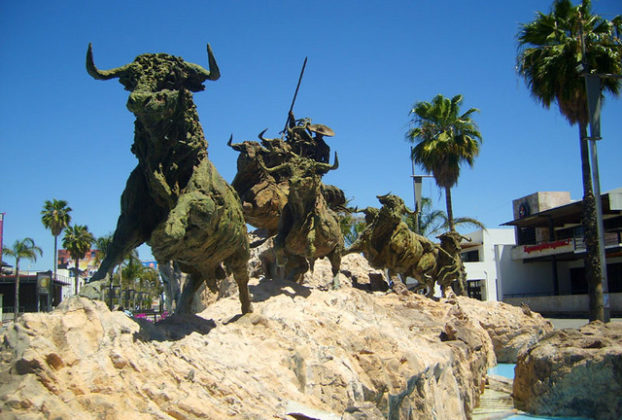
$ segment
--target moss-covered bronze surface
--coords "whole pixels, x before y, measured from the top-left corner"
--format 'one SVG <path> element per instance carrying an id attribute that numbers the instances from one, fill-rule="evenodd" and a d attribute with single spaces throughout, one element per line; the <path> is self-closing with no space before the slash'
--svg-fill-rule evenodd
<path id="1" fill-rule="evenodd" d="M 382 205 L 381 209 L 371 208 L 364 209 L 367 226 L 356 241 L 344 253 L 361 252 L 367 258 L 371 266 L 378 269 L 388 269 L 391 277 L 398 273 L 402 278 L 409 277 L 417 279 L 419 283 L 415 290 L 427 289 L 426 296 L 433 296 L 435 281 L 439 283 L 443 292 L 457 279 L 462 266 L 460 258 L 460 247 L 461 235 L 451 231 L 440 236 L 441 244 L 436 244 L 425 237 L 412 232 L 403 220 L 403 216 L 409 211 L 401 198 L 391 194 L 377 197 Z"/>
<path id="2" fill-rule="evenodd" d="M 102 279 L 133 249 L 146 241 L 151 247 L 153 254 L 161 265 L 174 260 L 182 271 L 190 274 L 177 305 L 177 312 L 189 311 L 193 294 L 204 281 L 213 289 L 218 278 L 224 275 L 221 263 L 233 273 L 239 288 L 243 314 L 252 310 L 247 286 L 248 278 L 247 265 L 249 253 L 245 222 L 237 193 L 218 173 L 208 158 L 207 144 L 193 100 L 192 92 L 204 90 L 204 80 L 217 80 L 220 74 L 211 49 L 208 44 L 209 70 L 167 54 L 142 54 L 129 64 L 109 71 L 98 70 L 94 64 L 90 44 L 87 54 L 87 72 L 96 79 L 117 78 L 130 93 L 126 107 L 136 115 L 134 142 L 131 149 L 138 159 L 138 165 L 130 175 L 121 199 L 121 212 L 110 249 L 92 280 Z"/>
<path id="3" fill-rule="evenodd" d="M 236 144 L 230 138 L 228 145 L 240 153 L 238 157 L 237 166 L 238 171 L 232 183 L 240 197 L 246 221 L 253 226 L 265 230 L 268 235 L 276 234 L 281 214 L 288 200 L 289 190 L 289 179 L 292 175 L 292 168 L 299 164 L 308 165 L 313 162 L 328 163 L 330 149 L 323 139 L 326 136 L 331 136 L 335 134 L 329 127 L 319 124 L 311 124 L 309 117 L 297 121 L 291 113 L 289 122 L 283 138 L 267 138 L 263 135 L 265 131 L 259 134 L 259 141 L 244 141 Z M 323 185 L 321 189 L 328 204 L 334 211 L 345 206 L 345 197 L 342 190 L 334 186 Z M 287 169 L 279 171 L 265 171 L 265 167 L 278 167 L 285 164 Z"/>

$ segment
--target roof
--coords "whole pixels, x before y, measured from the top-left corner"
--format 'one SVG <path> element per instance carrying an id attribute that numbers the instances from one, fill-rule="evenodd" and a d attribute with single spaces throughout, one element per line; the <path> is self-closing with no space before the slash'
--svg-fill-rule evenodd
<path id="1" fill-rule="evenodd" d="M 560 225 L 576 223 L 580 224 L 582 219 L 582 199 L 557 207 L 549 209 L 517 219 L 502 224 L 505 225 L 523 227 L 547 227 L 552 223 L 555 225 Z M 603 216 L 612 215 L 622 215 L 622 208 L 620 205 L 620 198 L 622 195 L 622 187 L 600 195 L 601 199 Z"/>

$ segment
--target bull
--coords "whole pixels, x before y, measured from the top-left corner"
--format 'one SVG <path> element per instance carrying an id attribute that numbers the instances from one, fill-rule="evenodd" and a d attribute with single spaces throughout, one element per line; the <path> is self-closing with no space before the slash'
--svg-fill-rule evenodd
<path id="1" fill-rule="evenodd" d="M 173 260 L 181 270 L 189 275 L 177 304 L 176 313 L 189 312 L 194 294 L 205 281 L 212 290 L 216 287 L 216 281 L 225 275 L 222 265 L 233 274 L 238 286 L 242 313 L 252 312 L 248 283 L 247 263 L 249 258 L 249 248 L 245 223 L 239 199 L 234 189 L 224 181 L 208 158 L 207 143 L 198 116 L 192 93 L 204 90 L 203 82 L 218 80 L 220 73 L 210 45 L 207 45 L 209 70 L 169 54 L 144 54 L 137 57 L 133 62 L 111 70 L 98 70 L 94 64 L 91 45 L 89 44 L 86 61 L 87 72 L 96 79 L 105 80 L 116 78 L 130 92 L 127 107 L 136 116 L 134 142 L 131 149 L 138 159 L 138 164 L 130 175 L 121 198 L 121 211 L 110 248 L 91 282 L 101 280 L 108 276 L 130 251 L 145 242 L 150 245 L 154 256 L 162 266 Z"/>
<path id="2" fill-rule="evenodd" d="M 429 286 L 434 283 L 433 276 L 435 272 L 438 252 L 437 246 L 427 238 L 411 231 L 403 220 L 403 215 L 410 212 L 406 207 L 402 199 L 392 194 L 377 197 L 382 205 L 379 210 L 372 208 L 365 209 L 367 226 L 358 239 L 346 250 L 345 254 L 358 252 L 363 254 L 369 262 L 371 266 L 377 269 L 388 269 L 390 279 L 398 273 L 402 278 L 411 277 L 417 279 L 422 287 L 428 285 L 427 297 L 432 295 L 434 288 Z"/>
<path id="3" fill-rule="evenodd" d="M 277 265 L 285 270 L 285 277 L 299 283 L 310 268 L 313 272 L 315 259 L 326 257 L 330 260 L 333 279 L 333 287 L 339 287 L 338 277 L 344 245 L 344 239 L 340 227 L 337 213 L 330 208 L 322 192 L 321 176 L 331 170 L 338 169 L 338 159 L 335 153 L 335 161 L 333 165 L 298 156 L 283 164 L 268 168 L 263 162 L 261 164 L 267 172 L 272 173 L 286 172 L 289 176 L 289 191 L 288 200 L 281 214 L 278 227 L 278 232 L 274 240 L 274 248 Z"/>

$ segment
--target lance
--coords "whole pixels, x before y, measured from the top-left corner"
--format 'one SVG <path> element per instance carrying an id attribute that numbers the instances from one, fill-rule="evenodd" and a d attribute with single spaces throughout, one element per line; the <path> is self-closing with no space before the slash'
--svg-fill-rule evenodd
<path id="1" fill-rule="evenodd" d="M 290 117 L 290 115 L 293 110 L 293 109 L 297 96 L 301 82 L 305 69 L 307 62 L 307 58 L 309 57 L 305 57 L 299 77 L 298 81 L 289 111 L 288 110 L 287 118 L 283 132 L 286 132 L 289 123 Z"/>

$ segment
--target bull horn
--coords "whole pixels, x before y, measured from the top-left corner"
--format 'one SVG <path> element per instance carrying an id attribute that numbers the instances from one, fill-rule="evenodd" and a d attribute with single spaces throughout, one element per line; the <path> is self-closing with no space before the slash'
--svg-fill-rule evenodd
<path id="1" fill-rule="evenodd" d="M 329 163 L 315 162 L 315 168 L 316 172 L 319 171 L 324 171 L 328 172 L 328 171 L 337 169 L 339 166 L 337 152 L 335 152 L 334 164 L 330 165 Z"/>
<path id="2" fill-rule="evenodd" d="M 236 150 L 237 150 L 236 147 L 240 147 L 244 144 L 242 143 L 232 143 L 233 138 L 233 134 L 231 134 L 229 139 L 227 143 L 228 146 Z"/>
<path id="3" fill-rule="evenodd" d="M 214 81 L 220 79 L 220 72 L 212 51 L 210 44 L 208 42 L 207 47 L 208 57 L 209 71 L 197 64 L 188 62 L 185 62 L 185 66 L 198 75 L 198 77 L 202 79 L 201 81 L 208 80 Z"/>
<path id="4" fill-rule="evenodd" d="M 275 139 L 263 138 L 265 137 L 263 137 L 265 133 L 268 129 L 269 128 L 266 128 L 258 134 L 258 138 L 262 141 L 271 141 Z"/>
<path id="5" fill-rule="evenodd" d="M 269 168 L 266 166 L 262 156 L 259 154 L 257 157 L 259 166 L 264 170 L 269 173 L 274 173 L 286 167 L 287 167 L 287 163 L 285 163 Z"/>
<path id="6" fill-rule="evenodd" d="M 129 64 L 116 68 L 109 70 L 101 70 L 97 69 L 93 60 L 92 45 L 93 44 L 89 43 L 87 52 L 86 61 L 86 68 L 89 75 L 96 79 L 101 80 L 106 80 L 114 78 L 119 77 L 129 68 Z"/>
<path id="7" fill-rule="evenodd" d="M 214 81 L 219 79 L 220 77 L 220 72 L 212 50 L 210 45 L 208 42 L 207 47 L 208 57 L 209 71 L 207 77 L 208 80 L 210 80 Z"/>

